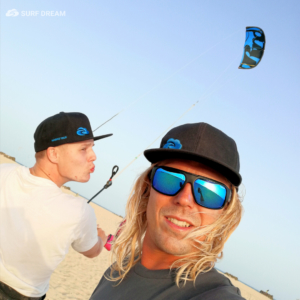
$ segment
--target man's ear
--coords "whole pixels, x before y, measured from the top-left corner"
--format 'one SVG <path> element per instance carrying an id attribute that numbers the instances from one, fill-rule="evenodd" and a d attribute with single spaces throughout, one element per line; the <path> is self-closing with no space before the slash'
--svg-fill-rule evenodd
<path id="1" fill-rule="evenodd" d="M 57 147 L 48 147 L 46 151 L 48 159 L 49 159 L 49 161 L 55 164 L 59 163 L 58 162 L 58 152 L 59 152 Z"/>

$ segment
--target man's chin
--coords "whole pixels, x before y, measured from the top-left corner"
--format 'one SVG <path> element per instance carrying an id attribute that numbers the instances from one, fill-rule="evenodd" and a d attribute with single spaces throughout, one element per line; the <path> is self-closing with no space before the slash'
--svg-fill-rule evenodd
<path id="1" fill-rule="evenodd" d="M 81 179 L 76 178 L 78 179 L 73 179 L 73 181 L 80 182 L 81 183 L 85 183 L 89 181 L 90 179 L 90 174 L 88 177 L 80 178 Z"/>
<path id="2" fill-rule="evenodd" d="M 84 183 L 88 182 L 90 180 L 90 176 L 89 178 L 85 179 L 84 179 L 80 182 Z"/>
<path id="3" fill-rule="evenodd" d="M 158 241 L 159 247 L 162 251 L 171 255 L 178 256 L 186 255 L 192 252 L 192 248 L 190 244 L 186 242 L 180 241 L 177 239 L 171 238 L 167 238 L 163 241 Z"/>

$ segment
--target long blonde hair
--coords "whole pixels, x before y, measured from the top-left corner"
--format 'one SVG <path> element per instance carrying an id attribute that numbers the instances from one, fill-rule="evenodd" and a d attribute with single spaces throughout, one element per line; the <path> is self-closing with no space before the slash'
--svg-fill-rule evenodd
<path id="1" fill-rule="evenodd" d="M 180 258 L 173 263 L 171 268 L 177 268 L 176 277 L 176 284 L 184 283 L 183 285 L 188 281 L 195 281 L 198 274 L 203 272 L 207 272 L 213 268 L 217 260 L 223 257 L 222 251 L 225 243 L 240 222 L 242 214 L 242 208 L 240 196 L 238 195 L 235 186 L 232 189 L 232 197 L 230 202 L 218 219 L 212 224 L 200 229 L 199 228 L 190 233 L 186 238 L 192 238 L 197 243 L 195 252 L 191 253 L 183 258 Z M 142 246 L 147 227 L 146 211 L 151 188 L 151 184 L 148 175 L 154 166 L 152 165 L 140 175 L 132 188 L 126 208 L 125 222 L 121 227 L 121 233 L 114 243 L 112 249 L 112 263 L 110 275 L 106 278 L 111 281 L 122 281 L 133 266 L 141 259 L 142 251 Z M 203 242 L 196 238 L 205 236 Z"/>

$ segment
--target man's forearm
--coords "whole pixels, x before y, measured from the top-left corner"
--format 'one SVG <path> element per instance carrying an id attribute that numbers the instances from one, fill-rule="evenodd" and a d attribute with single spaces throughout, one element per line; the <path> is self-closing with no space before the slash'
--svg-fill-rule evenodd
<path id="1" fill-rule="evenodd" d="M 96 244 L 89 250 L 85 252 L 82 252 L 80 253 L 89 258 L 93 258 L 98 256 L 101 252 L 103 248 L 104 245 L 102 240 L 98 235 L 98 240 Z"/>

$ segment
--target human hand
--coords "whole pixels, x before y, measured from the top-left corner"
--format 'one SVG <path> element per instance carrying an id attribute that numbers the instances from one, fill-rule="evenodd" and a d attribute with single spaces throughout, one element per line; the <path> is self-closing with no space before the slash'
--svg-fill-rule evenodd
<path id="1" fill-rule="evenodd" d="M 97 224 L 97 229 L 98 235 L 101 239 L 103 243 L 103 245 L 105 245 L 107 241 L 107 237 L 108 238 L 105 233 L 99 226 L 99 224 Z"/>

